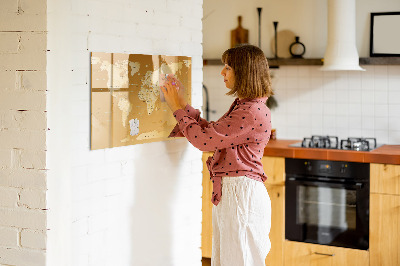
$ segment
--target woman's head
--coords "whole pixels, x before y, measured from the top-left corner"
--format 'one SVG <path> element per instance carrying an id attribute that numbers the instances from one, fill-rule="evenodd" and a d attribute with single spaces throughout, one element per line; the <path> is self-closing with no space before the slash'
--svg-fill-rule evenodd
<path id="1" fill-rule="evenodd" d="M 222 56 L 222 61 L 225 65 L 224 69 L 220 72 L 223 76 L 225 68 L 225 73 L 229 73 L 229 67 L 233 71 L 234 77 L 229 81 L 235 83 L 229 86 L 226 81 L 226 85 L 230 90 L 226 95 L 233 95 L 242 98 L 251 98 L 268 97 L 273 95 L 267 59 L 261 49 L 252 45 L 243 45 L 226 50 Z"/>

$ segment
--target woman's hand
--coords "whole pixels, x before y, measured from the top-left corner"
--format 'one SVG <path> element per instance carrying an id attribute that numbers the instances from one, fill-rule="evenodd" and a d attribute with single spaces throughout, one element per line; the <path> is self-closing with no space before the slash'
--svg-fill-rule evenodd
<path id="1" fill-rule="evenodd" d="M 182 83 L 174 77 L 170 76 L 168 76 L 165 83 L 161 88 L 162 91 L 164 95 L 165 100 L 167 103 L 170 109 L 174 112 L 179 109 L 183 109 L 186 105 L 186 103 L 184 100 L 184 95 L 182 95 L 184 90 L 183 87 Z"/>

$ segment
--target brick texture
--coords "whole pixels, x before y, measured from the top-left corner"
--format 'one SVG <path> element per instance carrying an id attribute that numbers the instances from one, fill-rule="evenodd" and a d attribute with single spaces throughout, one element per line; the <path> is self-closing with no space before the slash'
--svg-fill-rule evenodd
<path id="1" fill-rule="evenodd" d="M 46 90 L 47 86 L 46 75 L 47 31 L 46 26 L 47 1 L 3 0 L 0 4 L 0 77 L 0 144 L 0 265 L 45 265 L 45 243 L 47 225 L 46 198 L 46 136 L 47 124 L 46 101 Z"/>

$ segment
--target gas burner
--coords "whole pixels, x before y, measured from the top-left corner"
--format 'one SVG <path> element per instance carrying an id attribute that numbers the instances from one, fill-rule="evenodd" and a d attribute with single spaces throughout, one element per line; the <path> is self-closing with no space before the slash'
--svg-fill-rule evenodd
<path id="1" fill-rule="evenodd" d="M 310 138 L 304 138 L 301 144 L 301 147 L 312 148 L 323 148 L 334 149 L 338 149 L 338 137 L 334 136 L 320 136 L 314 135 Z"/>
<path id="2" fill-rule="evenodd" d="M 369 151 L 376 148 L 377 146 L 376 138 L 347 138 L 349 139 L 345 139 L 341 140 L 341 143 L 340 148 L 346 150 L 366 151 Z"/>
<path id="3" fill-rule="evenodd" d="M 288 146 L 296 147 L 311 148 L 334 149 L 348 150 L 361 151 L 370 151 L 382 145 L 377 145 L 376 138 L 371 138 L 351 137 L 341 140 L 339 145 L 338 137 L 334 136 L 322 136 L 314 135 L 310 138 L 304 138 L 302 142 L 298 142 Z"/>

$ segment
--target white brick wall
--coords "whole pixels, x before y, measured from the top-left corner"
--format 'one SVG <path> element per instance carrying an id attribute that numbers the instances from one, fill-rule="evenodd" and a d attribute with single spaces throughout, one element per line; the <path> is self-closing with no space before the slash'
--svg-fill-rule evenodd
<path id="1" fill-rule="evenodd" d="M 45 250 L 47 215 L 46 210 L 46 132 L 47 128 L 46 117 L 46 49 L 47 45 L 46 24 L 46 1 L 25 1 L 3 0 L 0 5 L 0 141 L 0 265 L 45 265 Z"/>
<path id="2" fill-rule="evenodd" d="M 48 217 L 47 264 L 60 266 L 81 265 L 168 265 L 201 265 L 200 237 L 201 231 L 201 152 L 191 147 L 185 139 L 90 151 L 90 52 L 138 53 L 151 54 L 184 55 L 192 57 L 192 90 L 193 106 L 201 107 L 202 61 L 202 0 L 108 0 L 96 1 L 80 0 L 60 1 L 48 1 L 48 50 L 47 83 L 48 127 L 47 142 L 48 150 L 46 166 L 49 170 L 47 199 Z"/>

